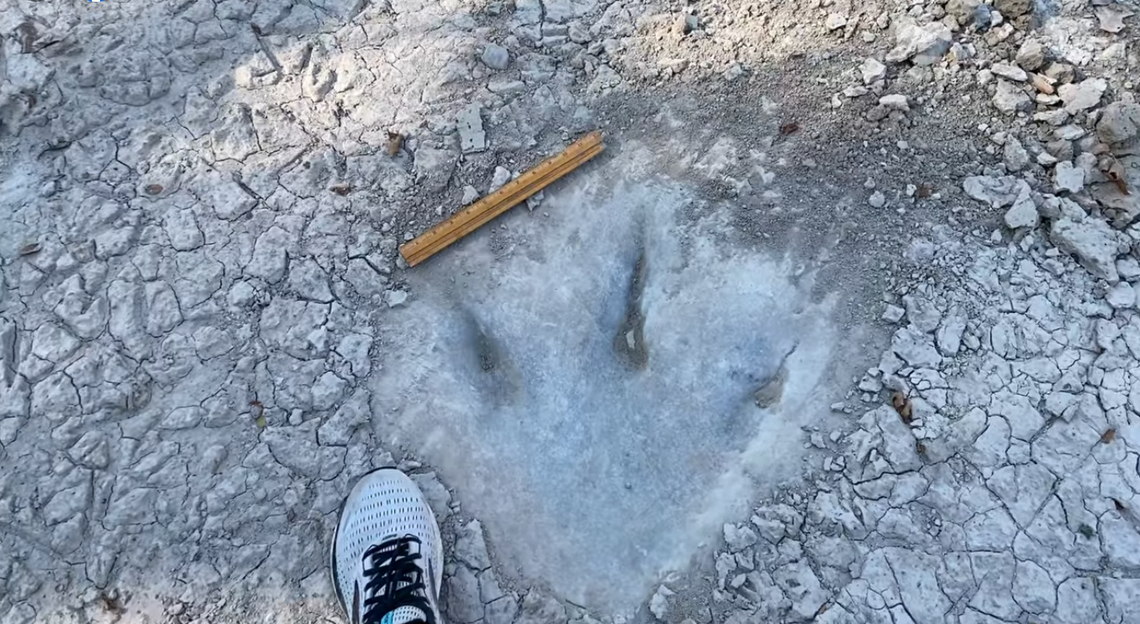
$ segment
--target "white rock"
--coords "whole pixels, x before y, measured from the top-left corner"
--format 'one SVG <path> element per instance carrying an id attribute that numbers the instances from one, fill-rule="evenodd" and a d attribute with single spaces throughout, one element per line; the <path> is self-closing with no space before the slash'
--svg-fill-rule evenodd
<path id="1" fill-rule="evenodd" d="M 962 336 L 966 327 L 966 317 L 959 306 L 950 310 L 943 320 L 936 334 L 936 345 L 944 357 L 953 357 L 960 351 Z"/>
<path id="2" fill-rule="evenodd" d="M 1076 166 L 1070 162 L 1064 161 L 1057 164 L 1054 171 L 1054 192 L 1066 191 L 1072 193 L 1077 193 L 1083 190 L 1085 186 L 1085 171 L 1081 168 Z"/>
<path id="3" fill-rule="evenodd" d="M 447 579 L 446 604 L 449 621 L 453 621 L 463 624 L 472 624 L 483 619 L 484 615 L 483 603 L 480 597 L 478 579 L 470 569 L 464 566 L 457 566 L 453 575 Z"/>
<path id="4" fill-rule="evenodd" d="M 1039 222 L 1039 213 L 1036 205 L 1033 201 L 1029 186 L 1025 185 L 1014 204 L 1005 214 L 1003 218 L 1005 226 L 1013 230 L 1035 228 Z"/>
<path id="5" fill-rule="evenodd" d="M 757 535 L 751 528 L 745 525 L 739 525 L 728 523 L 723 526 L 723 532 L 725 541 L 731 552 L 739 552 L 753 545 L 757 542 Z"/>
<path id="6" fill-rule="evenodd" d="M 911 17 L 904 17 L 897 20 L 894 25 L 895 33 L 895 46 L 886 56 L 887 62 L 898 63 L 911 59 L 915 65 L 930 65 L 938 62 L 949 49 L 952 42 L 952 33 L 945 24 L 938 22 L 920 25 Z"/>
<path id="7" fill-rule="evenodd" d="M 1115 309 L 1130 309 L 1135 307 L 1136 303 L 1136 294 L 1132 286 L 1126 282 L 1122 281 L 1111 288 L 1106 295 L 1106 301 Z"/>
<path id="8" fill-rule="evenodd" d="M 485 570 L 491 566 L 491 562 L 487 549 L 481 524 L 478 520 L 474 520 L 461 527 L 457 533 L 454 551 L 455 557 L 477 571 Z"/>
<path id="9" fill-rule="evenodd" d="M 872 193 L 868 200 L 869 205 L 875 208 L 883 208 L 886 204 L 886 198 L 884 194 L 880 191 L 876 191 Z"/>
<path id="10" fill-rule="evenodd" d="M 1075 222 L 1067 218 L 1063 218 L 1054 222 L 1050 232 L 1050 239 L 1057 248 L 1076 257 L 1081 264 L 1095 276 L 1106 280 L 1115 284 L 1119 279 L 1115 266 L 1117 247 L 1115 233 L 1106 223 L 1098 219 L 1087 218 L 1080 222 Z"/>
<path id="11" fill-rule="evenodd" d="M 862 64 L 860 68 L 864 84 L 869 85 L 885 78 L 886 74 L 886 65 L 874 58 L 867 58 Z"/>
<path id="12" fill-rule="evenodd" d="M 484 131 L 481 113 L 482 107 L 477 103 L 473 103 L 463 109 L 457 119 L 457 125 L 460 138 L 460 145 L 463 153 L 472 153 L 484 151 L 486 147 L 486 136 Z"/>
<path id="13" fill-rule="evenodd" d="M 1094 107 L 1099 104 L 1101 98 L 1107 87 L 1107 82 L 1100 78 L 1090 78 L 1078 83 L 1063 84 L 1058 90 L 1058 94 L 1065 105 L 1064 109 L 1072 115 Z"/>
<path id="14" fill-rule="evenodd" d="M 994 75 L 1018 82 L 1025 82 L 1028 78 L 1027 73 L 1019 67 L 1010 63 L 999 62 L 992 65 L 991 70 Z"/>
<path id="15" fill-rule="evenodd" d="M 1005 80 L 998 80 L 996 90 L 992 100 L 993 105 L 1000 111 L 1007 114 L 1013 114 L 1019 112 L 1027 112 L 1033 109 L 1033 103 L 1029 96 L 1020 88 L 1012 83 Z"/>
<path id="16" fill-rule="evenodd" d="M 1010 172 L 1017 172 L 1025 169 L 1028 165 L 1030 160 L 1029 155 L 1019 140 L 1010 136 L 1006 141 L 1004 146 L 1003 153 L 1004 161 L 1007 168 Z"/>
<path id="17" fill-rule="evenodd" d="M 844 27 L 847 23 L 847 17 L 839 13 L 830 13 L 825 20 L 825 26 L 828 31 L 836 30 Z"/>
<path id="18" fill-rule="evenodd" d="M 908 112 L 910 110 L 907 96 L 900 94 L 891 94 L 880 97 L 879 104 L 890 110 L 896 110 L 904 112 Z"/>
<path id="19" fill-rule="evenodd" d="M 310 390 L 313 409 L 324 410 L 334 407 L 343 396 L 348 383 L 329 370 L 318 378 Z"/>
<path id="20" fill-rule="evenodd" d="M 490 68 L 501 71 L 507 69 L 510 59 L 510 55 L 507 49 L 501 46 L 494 44 L 488 44 L 481 55 L 481 59 L 484 64 Z"/>
<path id="21" fill-rule="evenodd" d="M 667 621 L 669 609 L 668 598 L 675 593 L 664 585 L 660 585 L 650 600 L 649 605 L 649 609 L 656 619 L 660 621 Z"/>
<path id="22" fill-rule="evenodd" d="M 904 308 L 889 304 L 888 303 L 881 318 L 890 323 L 897 323 L 904 317 L 905 313 Z"/>
<path id="23" fill-rule="evenodd" d="M 417 484 L 439 522 L 444 522 L 451 514 L 450 504 L 451 500 L 451 494 L 440 482 L 434 472 L 416 473 L 409 476 Z"/>
<path id="24" fill-rule="evenodd" d="M 788 597 L 792 604 L 792 611 L 799 621 L 805 621 L 815 617 L 822 605 L 827 601 L 829 594 L 824 590 L 812 569 L 803 560 L 780 567 L 772 573 L 772 577 L 776 584 Z"/>
<path id="25" fill-rule="evenodd" d="M 1097 126 L 1097 131 L 1101 140 L 1109 145 L 1128 142 L 1140 136 L 1140 104 L 1120 102 L 1116 102 L 1104 108 Z"/>
<path id="26" fill-rule="evenodd" d="M 1040 68 L 1044 64 L 1045 50 L 1043 46 L 1038 40 L 1029 38 L 1023 42 L 1016 55 L 1016 62 L 1024 69 L 1028 71 L 1034 71 Z"/>
<path id="27" fill-rule="evenodd" d="M 974 199 L 984 202 L 995 208 L 1012 205 L 1028 186 L 1023 180 L 1008 176 L 997 178 L 986 176 L 973 176 L 963 179 L 963 189 L 967 195 Z"/>
<path id="28" fill-rule="evenodd" d="M 503 186 L 512 179 L 512 175 L 511 171 L 501 166 L 497 166 L 493 174 L 492 180 L 489 188 L 489 192 L 493 192 Z"/>

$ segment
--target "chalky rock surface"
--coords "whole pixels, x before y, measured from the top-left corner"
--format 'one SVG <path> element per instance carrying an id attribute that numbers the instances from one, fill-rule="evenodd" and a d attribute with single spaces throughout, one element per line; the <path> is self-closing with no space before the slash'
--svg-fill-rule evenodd
<path id="1" fill-rule="evenodd" d="M 325 551 L 343 498 L 362 473 L 396 464 L 420 485 L 441 523 L 448 558 L 440 598 L 446 621 L 462 624 L 800 623 L 841 624 L 1128 624 L 1140 621 L 1140 138 L 1137 8 L 1124 1 L 920 0 L 670 4 L 659 0 L 448 0 L 9 1 L 0 7 L 0 622 L 339 622 Z M 609 146 L 600 158 L 415 270 L 398 259 L 398 246 L 596 128 Z"/>

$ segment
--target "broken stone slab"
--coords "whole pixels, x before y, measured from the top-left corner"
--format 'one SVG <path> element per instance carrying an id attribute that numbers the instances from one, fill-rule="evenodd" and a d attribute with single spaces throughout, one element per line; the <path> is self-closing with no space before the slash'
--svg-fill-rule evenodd
<path id="1" fill-rule="evenodd" d="M 1011 172 L 1017 172 L 1026 168 L 1029 164 L 1030 158 L 1027 151 L 1019 140 L 1013 137 L 1009 137 L 1006 141 L 1003 150 L 1003 157 L 1007 170 Z"/>
<path id="2" fill-rule="evenodd" d="M 1028 74 L 1021 68 L 1014 64 L 1002 62 L 998 62 L 993 64 L 990 69 L 993 74 L 997 76 L 1002 77 L 1015 82 L 1026 82 L 1028 79 Z"/>
<path id="3" fill-rule="evenodd" d="M 860 67 L 860 71 L 863 79 L 865 85 L 870 85 L 885 78 L 886 74 L 886 65 L 874 58 L 867 58 Z"/>
<path id="4" fill-rule="evenodd" d="M 1011 176 L 1003 176 L 999 178 L 987 176 L 970 176 L 963 181 L 963 189 L 967 195 L 974 199 L 988 204 L 994 208 L 1000 208 L 1011 205 L 1020 197 L 1024 190 L 1028 190 L 1028 185 L 1024 180 L 1020 180 Z"/>
<path id="5" fill-rule="evenodd" d="M 889 110 L 896 110 L 902 112 L 909 112 L 910 110 L 907 96 L 902 94 L 891 94 L 880 97 L 879 101 L 879 105 Z"/>
<path id="6" fill-rule="evenodd" d="M 1104 79 L 1096 78 L 1090 78 L 1081 82 L 1062 85 L 1058 90 L 1058 94 L 1065 105 L 1064 109 L 1072 115 L 1092 108 L 1098 105 L 1102 96 L 1107 88 L 1107 83 Z"/>
<path id="7" fill-rule="evenodd" d="M 454 551 L 455 557 L 477 571 L 485 570 L 491 566 L 491 562 L 487 549 L 481 524 L 478 520 L 473 520 L 461 527 L 457 533 Z"/>
<path id="8" fill-rule="evenodd" d="M 1040 68 L 1044 64 L 1045 56 L 1045 48 L 1037 39 L 1026 39 L 1020 47 L 1016 55 L 1015 60 L 1017 64 L 1027 71 L 1034 71 Z"/>
<path id="9" fill-rule="evenodd" d="M 877 479 L 885 474 L 900 474 L 921 468 L 922 460 L 915 447 L 915 439 L 908 425 L 904 423 L 893 407 L 884 405 L 868 412 L 859 420 L 860 429 L 849 436 L 846 474 L 853 482 L 860 483 Z"/>
<path id="10" fill-rule="evenodd" d="M 1068 161 L 1064 161 L 1057 164 L 1054 171 L 1054 192 L 1058 192 L 1066 191 L 1070 193 L 1078 193 L 1084 189 L 1085 185 L 1085 171 L 1081 168 Z"/>
<path id="11" fill-rule="evenodd" d="M 1019 112 L 1027 112 L 1031 111 L 1033 107 L 1033 103 L 1029 96 L 1019 87 L 1009 81 L 1003 80 L 998 80 L 995 94 L 991 101 L 995 107 L 1000 111 L 1007 114 L 1013 114 Z"/>
<path id="12" fill-rule="evenodd" d="M 472 571 L 465 566 L 457 566 L 454 573 L 447 580 L 446 586 L 447 588 L 445 604 L 449 620 L 458 622 L 462 624 L 472 624 L 484 618 L 484 607 L 479 592 L 478 579 Z"/>
<path id="13" fill-rule="evenodd" d="M 1140 104 L 1120 102 L 1116 102 L 1104 108 L 1097 126 L 1097 134 L 1103 142 L 1110 145 L 1119 156 L 1120 149 L 1140 137 Z"/>
<path id="14" fill-rule="evenodd" d="M 1031 11 L 1032 5 L 1031 0 L 996 0 L 993 4 L 994 8 L 999 11 L 1005 17 L 1010 19 L 1019 17 Z"/>
<path id="15" fill-rule="evenodd" d="M 411 474 L 410 477 L 423 493 L 425 498 L 440 523 L 444 522 L 451 514 L 451 494 L 439 480 L 435 472 Z"/>
<path id="16" fill-rule="evenodd" d="M 1107 214 L 1111 217 L 1114 226 L 1122 229 L 1132 224 L 1140 215 L 1140 154 L 1119 158 L 1118 162 L 1123 173 L 1121 177 L 1124 184 L 1124 189 L 1115 182 L 1107 181 L 1094 183 L 1091 187 L 1091 194 L 1104 207 Z M 1125 189 L 1129 190 L 1128 194 L 1123 193 Z"/>
<path id="17" fill-rule="evenodd" d="M 484 151 L 486 147 L 486 138 L 482 118 L 482 107 L 477 103 L 472 103 L 463 109 L 456 120 L 460 139 L 460 146 L 463 153 L 474 153 Z"/>
<path id="18" fill-rule="evenodd" d="M 1003 220 L 1006 226 L 1012 230 L 1027 230 L 1035 228 L 1039 222 L 1039 211 L 1033 199 L 1028 184 L 1024 185 L 1013 205 L 1004 215 Z"/>
<path id="19" fill-rule="evenodd" d="M 1119 33 L 1126 27 L 1124 20 L 1129 17 L 1135 15 L 1135 12 L 1123 4 L 1113 4 L 1115 5 L 1098 6 L 1095 11 L 1098 21 L 1100 29 L 1106 32 L 1114 34 Z"/>
<path id="20" fill-rule="evenodd" d="M 532 589 L 524 598 L 514 624 L 566 624 L 568 620 L 565 607 L 556 599 L 543 595 Z"/>
<path id="21" fill-rule="evenodd" d="M 808 621 L 817 615 L 821 606 L 826 602 L 830 594 L 822 588 L 818 578 L 805 561 L 798 561 L 786 565 L 773 571 L 772 577 L 778 587 L 783 590 L 791 601 L 793 621 Z"/>
<path id="22" fill-rule="evenodd" d="M 414 170 L 417 183 L 423 184 L 425 189 L 431 192 L 437 192 L 443 190 L 451 179 L 456 163 L 457 155 L 447 149 L 440 149 L 424 146 L 415 150 L 415 157 Z"/>
<path id="23" fill-rule="evenodd" d="M 905 17 L 898 20 L 895 26 L 895 47 L 885 56 L 888 63 L 900 63 L 909 59 L 917 66 L 931 65 L 939 61 L 950 48 L 952 41 L 952 34 L 949 28 L 941 22 L 919 25 L 913 18 Z"/>
<path id="24" fill-rule="evenodd" d="M 1079 222 L 1067 218 L 1063 218 L 1054 222 L 1050 232 L 1050 239 L 1057 248 L 1076 257 L 1081 264 L 1095 276 L 1115 284 L 1119 279 L 1115 265 L 1117 253 L 1116 233 L 1103 221 L 1093 218 L 1087 218 Z"/>
<path id="25" fill-rule="evenodd" d="M 508 68 L 510 57 L 508 50 L 501 46 L 494 44 L 488 44 L 481 55 L 482 62 L 489 68 L 501 71 Z"/>

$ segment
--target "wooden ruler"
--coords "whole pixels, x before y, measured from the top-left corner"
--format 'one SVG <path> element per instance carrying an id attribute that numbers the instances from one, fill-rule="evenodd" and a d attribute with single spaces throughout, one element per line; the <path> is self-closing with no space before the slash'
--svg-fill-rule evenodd
<path id="1" fill-rule="evenodd" d="M 569 173 L 604 150 L 601 131 L 595 131 L 573 143 L 561 153 L 545 160 L 494 192 L 471 204 L 416 238 L 400 247 L 399 252 L 409 266 L 415 266 L 541 190 Z"/>

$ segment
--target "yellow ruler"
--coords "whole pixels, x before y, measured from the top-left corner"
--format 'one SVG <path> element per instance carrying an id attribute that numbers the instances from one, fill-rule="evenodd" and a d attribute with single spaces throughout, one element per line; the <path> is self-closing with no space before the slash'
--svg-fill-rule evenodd
<path id="1" fill-rule="evenodd" d="M 604 150 L 601 131 L 595 131 L 576 141 L 560 154 L 547 159 L 494 192 L 469 205 L 423 234 L 400 247 L 399 252 L 409 266 L 415 266 L 536 193 L 572 171 Z"/>

